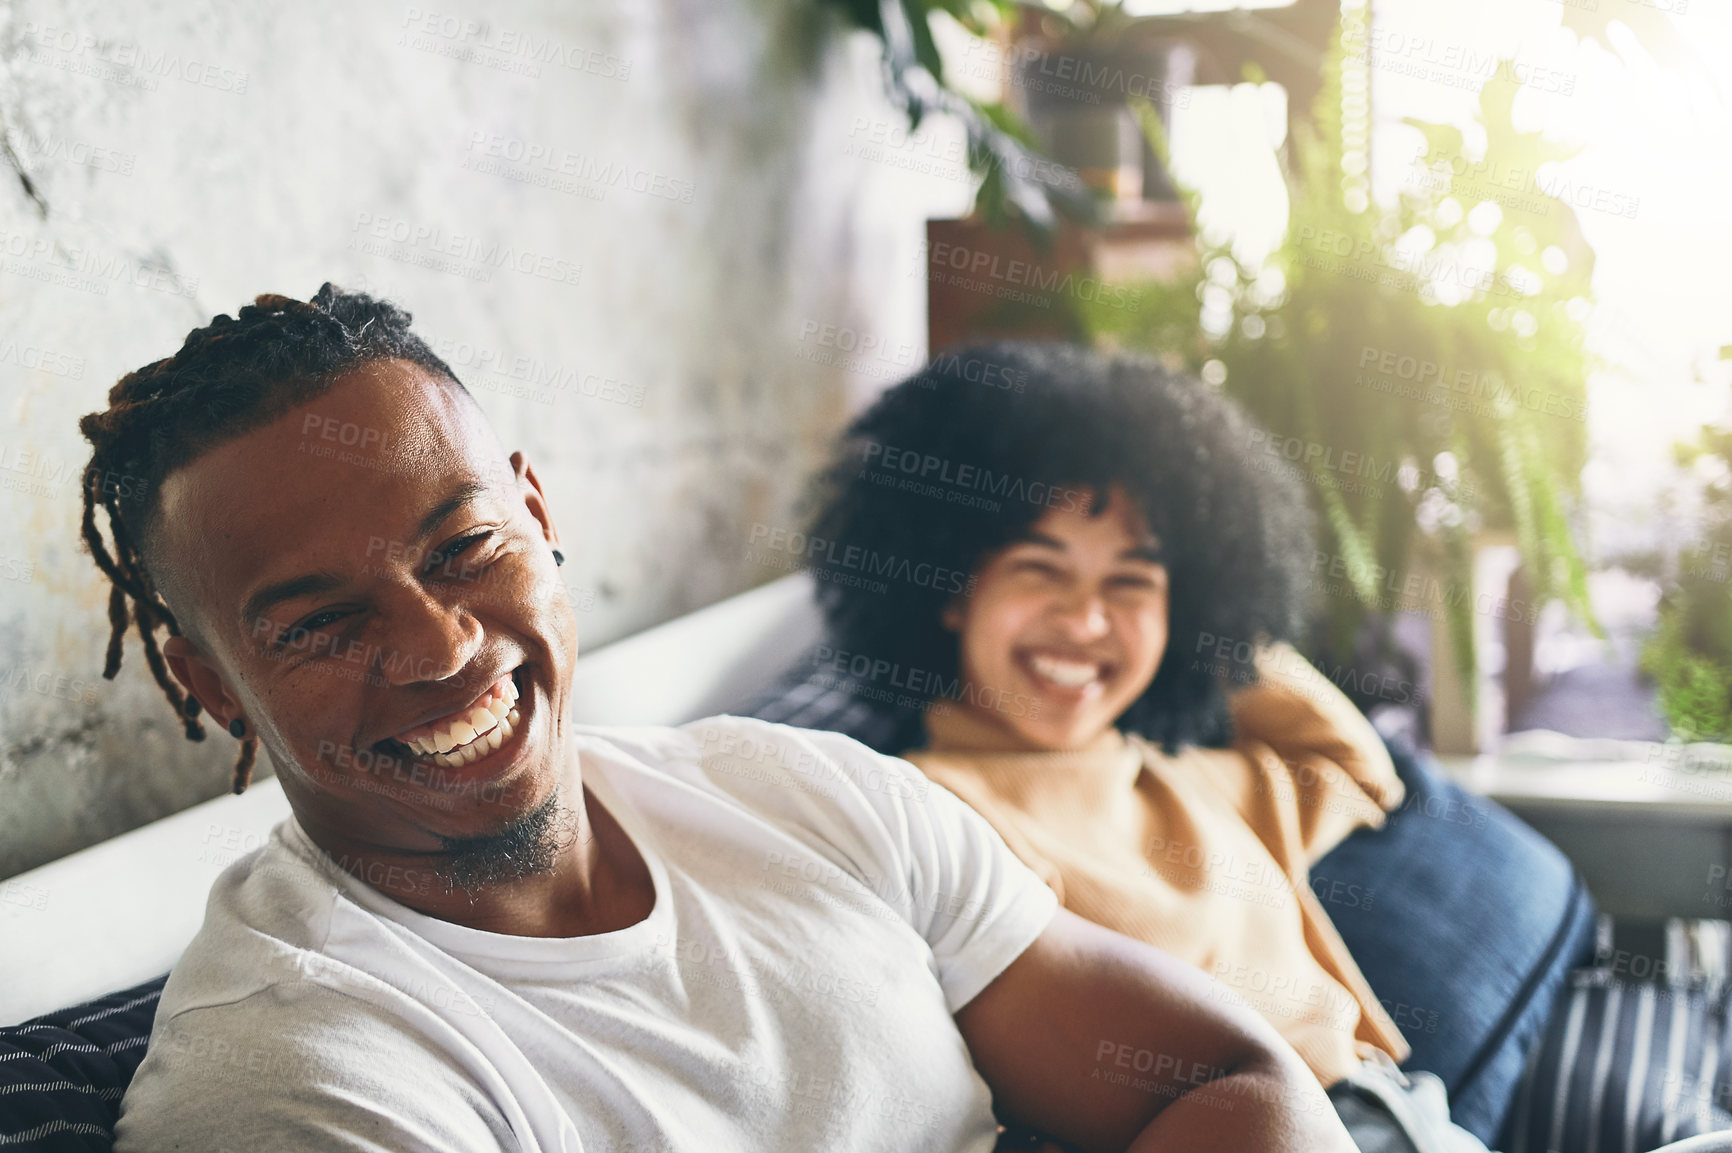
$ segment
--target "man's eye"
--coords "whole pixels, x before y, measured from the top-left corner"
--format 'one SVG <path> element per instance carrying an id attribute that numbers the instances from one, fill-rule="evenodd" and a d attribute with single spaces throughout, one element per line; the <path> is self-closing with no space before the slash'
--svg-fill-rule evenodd
<path id="1" fill-rule="evenodd" d="M 461 555 L 474 544 L 487 538 L 492 535 L 491 530 L 472 534 L 451 543 L 446 549 L 430 554 L 426 572 L 430 573 L 435 569 L 444 565 L 451 559 Z"/>
<path id="2" fill-rule="evenodd" d="M 314 631 L 343 617 L 345 613 L 338 610 L 325 610 L 310 617 L 301 622 L 282 631 L 277 637 L 273 647 L 279 650 L 287 643 L 290 637 L 298 633 L 303 634 Z M 327 621 L 326 617 L 333 618 Z"/>

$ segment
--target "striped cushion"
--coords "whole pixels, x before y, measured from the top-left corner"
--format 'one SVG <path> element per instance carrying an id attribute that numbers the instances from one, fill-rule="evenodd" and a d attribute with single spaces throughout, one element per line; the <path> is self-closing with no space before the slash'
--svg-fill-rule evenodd
<path id="1" fill-rule="evenodd" d="M 1531 1061 L 1517 1101 L 1506 1153 L 1643 1153 L 1680 1138 L 1732 1129 L 1732 1059 L 1732 1035 L 1729 1031 L 1728 988 L 1700 983 L 1676 986 L 1622 980 L 1603 969 L 1585 969 L 1572 974 L 1570 986 Z"/>
<path id="2" fill-rule="evenodd" d="M 48 1014 L 17 1026 L 0 1028 L 0 1150 L 21 1149 L 51 1153 L 107 1153 L 111 1148 L 121 1098 L 144 1055 L 166 975 L 90 1003 Z"/>
<path id="3" fill-rule="evenodd" d="M 849 677 L 830 673 L 814 652 L 794 664 L 791 669 L 740 710 L 741 715 L 802 728 L 836 732 L 849 736 L 879 752 L 895 756 L 926 743 L 922 710 L 902 702 L 901 695 Z"/>

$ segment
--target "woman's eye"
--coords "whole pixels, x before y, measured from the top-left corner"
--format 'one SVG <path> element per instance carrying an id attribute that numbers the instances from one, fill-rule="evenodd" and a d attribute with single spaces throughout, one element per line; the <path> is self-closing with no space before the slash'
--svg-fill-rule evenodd
<path id="1" fill-rule="evenodd" d="M 1157 591 L 1166 585 L 1165 575 L 1161 573 L 1126 573 L 1112 578 L 1112 583 L 1120 587 L 1136 591 Z"/>

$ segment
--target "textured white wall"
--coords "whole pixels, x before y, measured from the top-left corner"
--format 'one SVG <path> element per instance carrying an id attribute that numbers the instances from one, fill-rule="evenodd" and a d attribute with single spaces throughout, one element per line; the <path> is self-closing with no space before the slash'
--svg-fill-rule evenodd
<path id="1" fill-rule="evenodd" d="M 393 297 L 477 395 L 508 447 L 528 451 L 556 506 L 585 644 L 616 638 L 777 576 L 746 559 L 752 524 L 795 525 L 794 499 L 849 407 L 916 363 L 924 349 L 921 219 L 967 206 L 954 145 L 892 138 L 870 37 L 839 35 L 818 0 L 666 0 L 660 3 L 267 3 L 240 5 L 19 0 L 0 13 L 0 324 L 0 513 L 0 878 L 224 791 L 235 746 L 226 736 L 186 743 L 131 634 L 119 678 L 101 680 L 107 584 L 78 545 L 79 475 L 89 451 L 75 424 L 123 373 L 175 350 L 186 332 L 268 290 L 306 298 L 326 279 Z M 890 354 L 863 358 L 833 347 L 864 337 Z M 490 262 L 502 246 L 532 271 Z"/>

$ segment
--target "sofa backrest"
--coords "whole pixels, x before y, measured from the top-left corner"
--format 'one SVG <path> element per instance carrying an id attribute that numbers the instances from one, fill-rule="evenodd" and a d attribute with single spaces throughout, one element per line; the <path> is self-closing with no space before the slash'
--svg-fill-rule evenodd
<path id="1" fill-rule="evenodd" d="M 275 777 L 260 780 L 240 796 L 221 796 L 0 883 L 0 1025 L 8 1025 L 148 980 L 170 970 L 202 922 L 208 890 L 222 868 L 261 845 L 289 810 Z M 731 710 L 748 700 L 820 639 L 821 624 L 808 575 L 794 574 L 606 646 L 578 659 L 573 686 L 573 719 L 579 723 L 672 724 Z"/>

